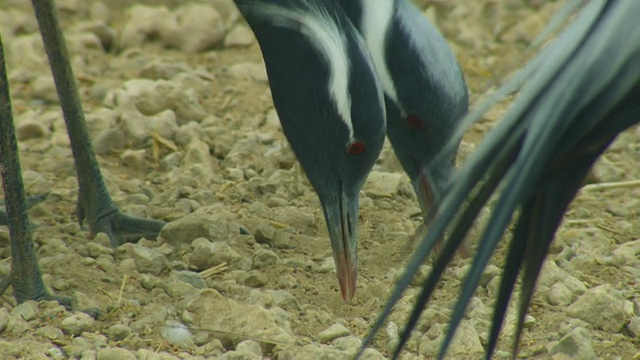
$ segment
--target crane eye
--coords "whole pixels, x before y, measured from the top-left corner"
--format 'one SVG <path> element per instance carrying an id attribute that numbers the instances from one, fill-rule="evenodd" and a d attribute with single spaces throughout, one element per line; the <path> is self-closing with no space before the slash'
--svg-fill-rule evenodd
<path id="1" fill-rule="evenodd" d="M 348 154 L 353 155 L 359 155 L 365 152 L 367 148 L 363 141 L 354 141 L 348 145 L 346 150 Z"/>
<path id="2" fill-rule="evenodd" d="M 426 127 L 425 126 L 424 122 L 418 116 L 412 115 L 408 115 L 406 119 L 408 127 L 412 130 L 422 130 Z"/>

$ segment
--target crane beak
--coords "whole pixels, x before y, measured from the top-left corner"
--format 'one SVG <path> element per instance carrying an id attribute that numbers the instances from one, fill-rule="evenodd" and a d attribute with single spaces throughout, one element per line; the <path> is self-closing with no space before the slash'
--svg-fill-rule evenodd
<path id="1" fill-rule="evenodd" d="M 425 226 L 429 224 L 435 214 L 436 210 L 435 206 L 437 205 L 436 200 L 437 195 L 435 191 L 435 187 L 431 179 L 426 170 L 423 169 L 419 174 L 412 182 L 424 219 Z"/>
<path id="2" fill-rule="evenodd" d="M 345 302 L 350 303 L 355 294 L 357 286 L 357 225 L 359 206 L 359 202 L 358 193 L 354 198 L 348 197 L 341 188 L 340 197 L 337 202 L 323 204 L 323 208 L 327 225 L 337 271 L 338 279 L 342 297 Z"/>

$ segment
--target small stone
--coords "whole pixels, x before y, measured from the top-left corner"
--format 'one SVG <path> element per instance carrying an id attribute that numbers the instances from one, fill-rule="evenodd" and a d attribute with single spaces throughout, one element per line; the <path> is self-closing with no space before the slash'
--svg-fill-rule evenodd
<path id="1" fill-rule="evenodd" d="M 563 282 L 559 282 L 552 285 L 549 289 L 548 296 L 548 300 L 551 305 L 558 306 L 565 306 L 570 304 L 573 302 L 574 296 L 573 291 L 572 293 Z"/>
<path id="2" fill-rule="evenodd" d="M 236 351 L 241 352 L 252 354 L 257 356 L 261 358 L 262 356 L 262 350 L 259 343 L 253 340 L 247 340 L 240 342 L 236 347 Z"/>
<path id="3" fill-rule="evenodd" d="M 160 236 L 164 239 L 171 245 L 178 248 L 183 244 L 189 244 L 200 237 L 210 241 L 215 240 L 230 242 L 241 238 L 239 230 L 239 225 L 236 219 L 236 215 L 230 212 L 220 205 L 214 205 L 207 207 L 203 207 L 190 214 L 169 223 L 161 230 Z"/>
<path id="4" fill-rule="evenodd" d="M 616 247 L 613 251 L 614 263 L 619 264 L 636 264 L 640 262 L 640 240 L 636 240 L 634 241 L 627 242 Z"/>
<path id="5" fill-rule="evenodd" d="M 143 150 L 128 150 L 130 149 L 124 151 L 120 156 L 121 160 L 125 166 L 136 169 L 144 169 L 145 160 L 146 156 L 146 150 L 142 149 Z"/>
<path id="6" fill-rule="evenodd" d="M 404 179 L 405 175 L 400 173 L 393 173 L 376 171 L 372 171 L 369 175 L 364 187 L 364 191 L 367 196 L 373 198 L 385 198 L 398 193 Z"/>
<path id="7" fill-rule="evenodd" d="M 323 261 L 320 266 L 317 267 L 316 271 L 320 273 L 333 273 L 337 272 L 336 267 L 335 261 L 333 257 L 326 257 Z"/>
<path id="8" fill-rule="evenodd" d="M 267 283 L 268 279 L 266 275 L 260 271 L 252 270 L 253 271 L 249 271 L 246 277 L 243 281 L 244 285 L 254 288 L 262 287 L 263 286 Z"/>
<path id="9" fill-rule="evenodd" d="M 211 49 L 221 43 L 223 39 L 225 31 L 225 25 L 222 18 L 215 8 L 207 4 L 201 4 L 191 3 L 180 6 L 175 12 L 175 20 L 177 24 L 171 36 L 166 42 L 169 45 L 174 46 L 188 53 L 195 53 Z"/>
<path id="10" fill-rule="evenodd" d="M 90 256 L 95 259 L 104 254 L 108 255 L 112 255 L 115 253 L 114 252 L 113 248 L 105 246 L 95 241 L 91 242 L 87 242 L 87 249 L 89 253 L 89 257 Z M 100 235 L 107 236 L 107 235 L 103 233 L 99 233 L 98 235 Z"/>
<path id="11" fill-rule="evenodd" d="M 336 348 L 343 351 L 347 352 L 351 355 L 355 355 L 356 351 L 361 347 L 362 341 L 359 337 L 351 335 L 350 336 L 346 336 L 338 338 L 332 341 L 332 345 Z"/>
<path id="12" fill-rule="evenodd" d="M 226 263 L 238 269 L 247 270 L 250 265 L 245 258 L 224 242 L 216 242 L 212 243 L 203 238 L 195 239 L 192 245 L 193 251 L 187 255 L 186 260 L 192 266 L 201 271 L 211 268 L 213 266 Z"/>
<path id="13" fill-rule="evenodd" d="M 146 42 L 157 39 L 165 39 L 170 38 L 177 27 L 176 21 L 169 9 L 163 6 L 157 6 L 155 7 L 143 5 L 135 5 L 127 11 L 127 20 L 122 31 L 119 43 L 119 47 L 122 49 L 139 47 Z"/>
<path id="14" fill-rule="evenodd" d="M 268 83 L 268 78 L 263 63 L 240 63 L 228 67 L 225 69 L 225 73 L 232 78 L 237 80 L 252 81 L 264 83 Z"/>
<path id="15" fill-rule="evenodd" d="M 637 339 L 640 339 L 640 317 L 635 317 L 630 320 L 626 327 L 630 334 Z M 0 328 L 1 330 L 1 326 L 0 324 Z"/>
<path id="16" fill-rule="evenodd" d="M 257 242 L 261 244 L 267 244 L 273 247 L 274 241 L 275 229 L 271 226 L 267 224 L 262 223 L 256 228 L 254 236 Z"/>
<path id="17" fill-rule="evenodd" d="M 17 138 L 22 141 L 24 140 L 36 138 L 45 138 L 50 134 L 50 130 L 46 126 L 40 122 L 34 121 L 20 121 L 17 125 L 16 132 Z"/>
<path id="18" fill-rule="evenodd" d="M 14 315 L 10 317 L 6 327 L 6 332 L 15 335 L 19 335 L 27 332 L 32 330 L 30 324 L 19 315 Z"/>
<path id="19" fill-rule="evenodd" d="M 9 322 L 10 316 L 11 316 L 9 312 L 6 308 L 0 308 L 0 333 L 1 333 L 6 329 Z"/>
<path id="20" fill-rule="evenodd" d="M 272 297 L 274 305 L 279 307 L 288 311 L 296 311 L 300 309 L 300 305 L 297 299 L 289 292 L 285 290 L 268 290 L 267 293 Z"/>
<path id="21" fill-rule="evenodd" d="M 131 329 L 127 326 L 123 324 L 115 324 L 110 327 L 109 328 L 107 332 L 109 339 L 113 341 L 120 341 L 125 339 L 130 333 L 131 335 Z"/>
<path id="22" fill-rule="evenodd" d="M 20 304 L 13 309 L 11 313 L 12 316 L 21 316 L 25 321 L 29 321 L 33 320 L 37 317 L 38 313 L 38 304 L 34 301 L 27 301 L 21 304 Z"/>
<path id="23" fill-rule="evenodd" d="M 253 263 L 256 268 L 261 269 L 269 268 L 275 265 L 279 262 L 279 258 L 277 254 L 273 251 L 261 248 L 256 251 L 253 256 Z"/>
<path id="24" fill-rule="evenodd" d="M 480 340 L 480 336 L 474 326 L 466 322 L 462 322 L 457 330 L 448 352 L 448 355 L 454 358 L 463 354 L 470 358 L 476 358 L 481 357 L 480 354 L 484 353 L 484 349 Z M 441 343 L 446 333 L 446 326 L 443 324 L 435 324 L 420 338 L 418 352 L 426 357 L 436 357 Z M 472 356 L 473 353 L 477 356 Z"/>
<path id="25" fill-rule="evenodd" d="M 181 271 L 171 271 L 169 278 L 169 282 L 178 280 L 189 284 L 198 289 L 206 288 L 207 287 L 206 283 L 200 274 L 192 271 L 185 270 Z"/>
<path id="26" fill-rule="evenodd" d="M 104 348 L 97 351 L 97 360 L 136 360 L 136 356 L 130 351 L 126 349 L 122 348 Z"/>
<path id="27" fill-rule="evenodd" d="M 339 323 L 335 323 L 328 328 L 318 334 L 317 337 L 318 342 L 324 343 L 328 343 L 338 338 L 350 335 L 350 330 L 343 325 Z"/>
<path id="28" fill-rule="evenodd" d="M 141 273 L 149 273 L 155 275 L 159 275 L 167 266 L 167 259 L 163 254 L 155 249 L 151 249 L 138 244 L 133 244 L 131 254 L 136 264 L 136 269 Z"/>
<path id="29" fill-rule="evenodd" d="M 224 41 L 224 47 L 246 47 L 251 46 L 255 42 L 255 38 L 253 34 L 246 26 L 242 25 L 235 25 L 227 34 Z"/>
<path id="30" fill-rule="evenodd" d="M 570 333 L 566 335 L 559 341 L 549 348 L 549 354 L 551 355 L 562 354 L 567 355 L 569 359 L 584 360 L 589 360 L 598 358 L 593 349 L 591 337 L 587 329 L 579 326 Z"/>
<path id="31" fill-rule="evenodd" d="M 590 289 L 567 308 L 567 315 L 580 319 L 592 325 L 597 328 L 610 332 L 618 332 L 626 323 L 626 318 L 624 310 L 624 299 L 617 289 L 608 284 L 604 284 L 595 288 Z"/>
<path id="32" fill-rule="evenodd" d="M 84 332 L 89 332 L 94 330 L 95 326 L 95 321 L 92 317 L 87 314 L 83 313 L 76 313 L 62 320 L 60 324 L 61 328 L 65 333 L 70 335 L 77 336 Z"/>

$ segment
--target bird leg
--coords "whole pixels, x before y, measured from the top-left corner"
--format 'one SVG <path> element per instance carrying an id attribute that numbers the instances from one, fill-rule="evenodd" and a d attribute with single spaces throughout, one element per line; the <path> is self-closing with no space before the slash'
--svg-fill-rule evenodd
<path id="1" fill-rule="evenodd" d="M 57 300 L 64 305 L 70 306 L 70 299 L 56 297 L 47 290 L 42 279 L 34 248 L 27 211 L 27 201 L 25 197 L 20 165 L 11 105 L 7 74 L 5 64 L 4 50 L 0 36 L 0 173 L 2 180 L 7 213 L 6 220 L 9 230 L 11 242 L 11 274 L 0 282 L 0 296 L 11 285 L 14 291 L 14 295 L 18 303 L 28 300 Z"/>
<path id="2" fill-rule="evenodd" d="M 127 242 L 136 241 L 141 237 L 155 238 L 166 222 L 158 220 L 135 218 L 123 214 L 114 202 L 108 192 L 93 150 L 83 111 L 63 35 L 59 23 L 57 10 L 52 0 L 33 0 L 32 2 L 56 86 L 69 136 L 76 167 L 79 190 L 77 206 L 77 216 L 81 225 L 86 219 L 92 234 L 103 232 L 109 236 L 112 246 L 117 246 Z"/>

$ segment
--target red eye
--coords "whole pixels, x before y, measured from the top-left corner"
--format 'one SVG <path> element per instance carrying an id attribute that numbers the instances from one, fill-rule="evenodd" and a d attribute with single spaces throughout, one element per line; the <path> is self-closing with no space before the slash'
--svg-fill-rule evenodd
<path id="1" fill-rule="evenodd" d="M 425 126 L 423 122 L 418 116 L 412 115 L 408 115 L 406 120 L 408 125 L 410 129 L 415 130 L 422 130 L 426 127 Z"/>
<path id="2" fill-rule="evenodd" d="M 367 148 L 365 144 L 361 141 L 355 141 L 347 146 L 347 153 L 351 155 L 359 155 L 365 152 Z"/>

